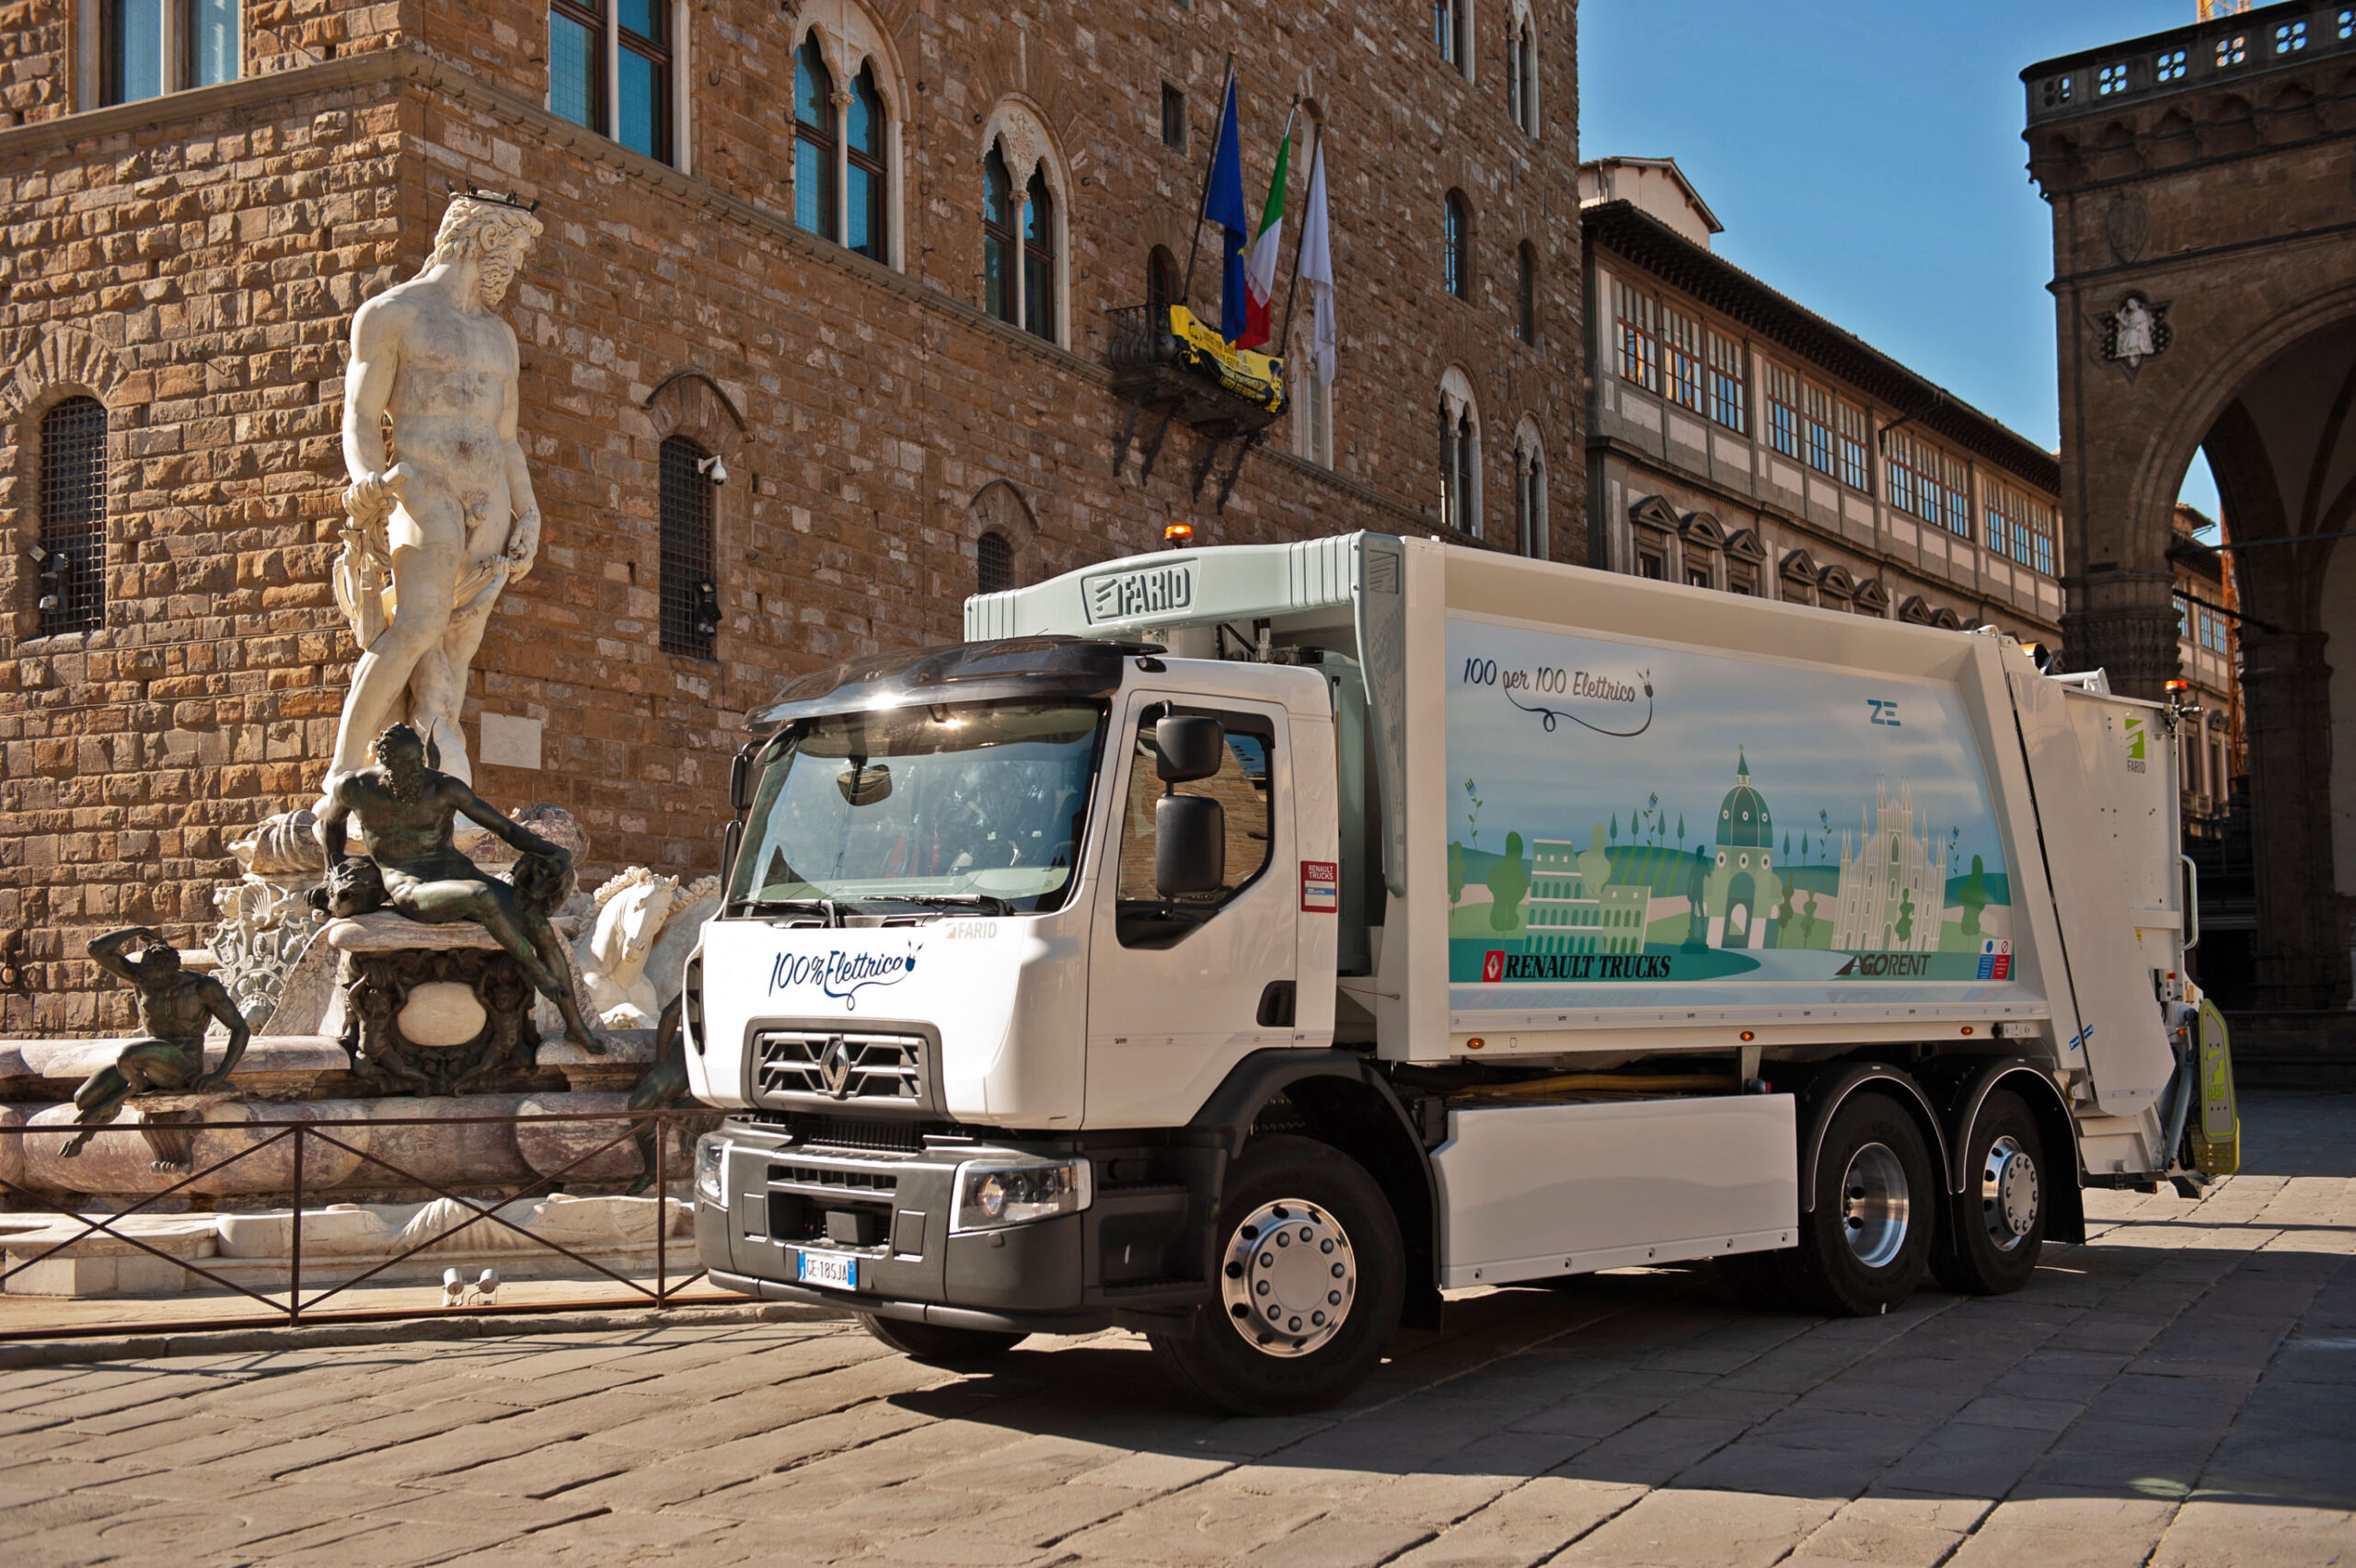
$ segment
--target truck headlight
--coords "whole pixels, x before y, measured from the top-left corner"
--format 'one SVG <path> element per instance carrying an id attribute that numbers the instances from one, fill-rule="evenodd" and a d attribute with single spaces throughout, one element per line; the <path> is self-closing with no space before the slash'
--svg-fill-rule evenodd
<path id="1" fill-rule="evenodd" d="M 952 1232 L 971 1232 L 1007 1228 L 1085 1210 L 1092 1201 L 1091 1165 L 1083 1156 L 1060 1159 L 1011 1156 L 974 1159 L 962 1163 L 956 1172 Z"/>
<path id="2" fill-rule="evenodd" d="M 706 1136 L 698 1141 L 695 1167 L 695 1190 L 700 1199 L 713 1207 L 725 1210 L 729 1205 L 725 1179 L 725 1164 L 729 1143 L 723 1138 Z"/>

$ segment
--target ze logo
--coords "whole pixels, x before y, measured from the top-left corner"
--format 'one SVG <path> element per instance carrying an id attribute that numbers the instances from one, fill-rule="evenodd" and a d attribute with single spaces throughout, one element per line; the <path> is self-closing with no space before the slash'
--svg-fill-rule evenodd
<path id="1" fill-rule="evenodd" d="M 1898 704 L 1895 700 L 1880 699 L 1867 699 L 1871 712 L 1870 724 L 1892 727 L 1900 727 L 1900 721 L 1898 716 Z"/>

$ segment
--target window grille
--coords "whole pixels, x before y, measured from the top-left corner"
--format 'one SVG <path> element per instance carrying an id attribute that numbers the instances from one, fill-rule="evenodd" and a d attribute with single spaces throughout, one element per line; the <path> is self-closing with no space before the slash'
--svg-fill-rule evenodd
<path id="1" fill-rule="evenodd" d="M 1009 591 L 1016 585 L 1012 546 L 1001 534 L 991 530 L 981 535 L 976 547 L 976 592 L 985 594 Z"/>
<path id="2" fill-rule="evenodd" d="M 604 23 L 602 0 L 551 0 L 549 17 L 549 110 L 561 118 L 602 133 L 605 129 L 604 52 Z"/>
<path id="3" fill-rule="evenodd" d="M 1708 339 L 1710 417 L 1716 422 L 1741 434 L 1748 432 L 1747 382 L 1744 366 L 1744 351 L 1742 343 L 1712 331 Z"/>
<path id="4" fill-rule="evenodd" d="M 2055 571 L 2054 511 L 2049 504 L 2004 480 L 1992 478 L 1987 483 L 1984 513 L 1987 548 L 2049 577 Z"/>
<path id="5" fill-rule="evenodd" d="M 1183 90 L 1165 81 L 1161 92 L 1161 138 L 1165 146 L 1184 152 L 1187 142 L 1186 99 Z"/>
<path id="6" fill-rule="evenodd" d="M 1673 307 L 1663 307 L 1663 335 L 1667 347 L 1669 395 L 1673 402 L 1697 412 L 1703 409 L 1701 329 L 1698 321 Z"/>
<path id="7" fill-rule="evenodd" d="M 1622 282 L 1615 282 L 1615 307 L 1618 329 L 1621 379 L 1647 391 L 1659 391 L 1657 306 L 1652 297 Z"/>
<path id="8" fill-rule="evenodd" d="M 1854 490 L 1867 491 L 1870 486 L 1870 472 L 1867 460 L 1866 433 L 1867 419 L 1865 410 L 1843 403 L 1839 405 L 1837 413 L 1839 439 L 1840 478 L 1842 483 Z"/>
<path id="9" fill-rule="evenodd" d="M 713 556 L 710 480 L 698 466 L 709 456 L 694 442 L 676 436 L 662 443 L 659 464 L 661 645 L 665 651 L 708 660 L 713 657 L 719 614 Z"/>
<path id="10" fill-rule="evenodd" d="M 1835 472 L 1832 419 L 1832 399 L 1829 394 L 1811 385 L 1802 384 L 1803 402 L 1807 446 L 1807 459 L 1810 467 L 1829 476 Z"/>
<path id="11" fill-rule="evenodd" d="M 1766 365 L 1766 391 L 1769 419 L 1769 442 L 1773 450 L 1796 459 L 1802 455 L 1798 430 L 1798 383 L 1791 372 L 1771 363 Z"/>
<path id="12" fill-rule="evenodd" d="M 796 52 L 794 79 L 794 175 L 795 226 L 830 240 L 838 239 L 835 180 L 836 138 L 831 75 L 822 59 L 815 38 L 811 38 Z"/>
<path id="13" fill-rule="evenodd" d="M 669 0 L 618 0 L 617 41 L 618 133 L 616 139 L 629 148 L 665 164 L 672 162 L 671 60 L 668 20 Z"/>
<path id="14" fill-rule="evenodd" d="M 1966 539 L 1974 537 L 1971 521 L 1970 472 L 1968 465 L 1952 456 L 1943 459 L 1946 475 L 1946 504 L 1945 525 L 1951 532 Z"/>
<path id="15" fill-rule="evenodd" d="M 1461 299 L 1469 299 L 1469 221 L 1464 198 L 1452 190 L 1444 198 L 1444 277 L 1447 292 Z"/>
<path id="16" fill-rule="evenodd" d="M 75 397 L 46 411 L 40 424 L 40 559 L 35 570 L 42 634 L 92 629 L 104 625 L 107 412 L 94 398 Z"/>

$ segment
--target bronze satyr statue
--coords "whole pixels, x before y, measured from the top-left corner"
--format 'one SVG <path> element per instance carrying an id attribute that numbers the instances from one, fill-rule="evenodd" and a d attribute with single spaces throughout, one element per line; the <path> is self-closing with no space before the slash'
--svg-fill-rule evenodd
<path id="1" fill-rule="evenodd" d="M 603 1055 L 605 1047 L 585 1022 L 573 994 L 564 947 L 549 918 L 571 880 L 571 852 L 522 827 L 479 798 L 466 782 L 429 767 L 424 741 L 406 723 L 384 730 L 373 745 L 378 766 L 331 775 L 317 831 L 328 856 L 327 903 L 335 914 L 364 913 L 375 905 L 380 882 L 382 901 L 414 921 L 433 926 L 468 920 L 484 928 L 520 965 L 538 991 L 556 1004 L 565 1021 L 567 1038 L 588 1052 Z M 488 875 L 453 846 L 453 820 L 461 812 L 519 852 L 514 886 Z M 357 820 L 367 859 L 350 857 L 344 850 L 348 820 Z"/>
<path id="2" fill-rule="evenodd" d="M 87 952 L 101 967 L 132 984 L 139 991 L 141 1021 L 148 1036 L 125 1044 L 113 1064 L 92 1074 L 74 1095 L 81 1129 L 59 1152 L 64 1159 L 77 1156 L 99 1129 L 112 1123 L 123 1101 L 133 1093 L 154 1090 L 209 1090 L 223 1088 L 246 1050 L 250 1031 L 225 987 L 210 976 L 184 972 L 178 951 L 152 928 L 134 927 L 110 932 L 88 943 Z M 202 1070 L 203 1039 L 209 1021 L 218 1019 L 230 1032 L 221 1066 L 210 1073 Z M 136 958 L 125 956 L 124 949 L 140 938 L 145 942 Z M 159 1163 L 157 1169 L 184 1168 Z"/>

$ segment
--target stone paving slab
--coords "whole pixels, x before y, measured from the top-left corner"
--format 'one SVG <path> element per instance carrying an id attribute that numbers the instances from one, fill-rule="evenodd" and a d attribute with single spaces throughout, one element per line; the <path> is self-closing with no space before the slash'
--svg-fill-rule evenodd
<path id="1" fill-rule="evenodd" d="M 288 1341 L 192 1355 L 0 1370 L 0 1540 L 13 1568 L 105 1562 L 225 1568 L 255 1563 L 398 1568 L 410 1564 L 955 1564 L 962 1568 L 1410 1564 L 1416 1568 L 1528 1568 L 1538 1563 L 1916 1568 L 2285 1568 L 2356 1562 L 2356 1097 L 2246 1097 L 2248 1170 L 2200 1199 L 2093 1193 L 2091 1244 L 2055 1250 L 2027 1292 L 1982 1301 L 1926 1291 L 1886 1317 L 1834 1321 L 1744 1309 L 1704 1266 L 1638 1271 L 1455 1297 L 1446 1334 L 1404 1336 L 1369 1388 L 1333 1412 L 1243 1421 L 1193 1406 L 1161 1378 L 1134 1335 L 1036 1340 L 990 1366 L 949 1371 L 904 1361 L 840 1320 L 598 1321 L 525 1337 L 328 1345 Z"/>

